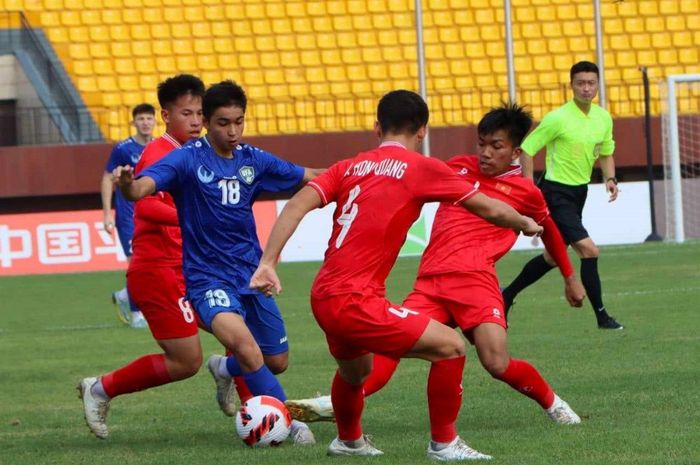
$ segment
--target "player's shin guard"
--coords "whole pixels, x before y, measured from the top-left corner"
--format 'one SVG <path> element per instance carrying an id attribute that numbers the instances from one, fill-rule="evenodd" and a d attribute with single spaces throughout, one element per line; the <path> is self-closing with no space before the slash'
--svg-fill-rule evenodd
<path id="1" fill-rule="evenodd" d="M 364 396 L 369 396 L 383 388 L 391 378 L 401 360 L 395 359 L 380 355 L 375 354 L 373 357 L 373 365 L 371 373 L 364 383 Z"/>
<path id="2" fill-rule="evenodd" d="M 500 377 L 496 376 L 494 377 L 506 383 L 523 394 L 539 403 L 542 408 L 548 409 L 554 401 L 554 391 L 533 365 L 524 360 L 513 359 L 511 358 L 508 366 Z"/>
<path id="3" fill-rule="evenodd" d="M 127 365 L 101 377 L 105 393 L 111 398 L 124 394 L 135 392 L 169 383 L 172 379 L 166 367 L 165 358 L 164 354 L 147 355 L 133 361 Z"/>
<path id="4" fill-rule="evenodd" d="M 447 443 L 453 441 L 457 434 L 455 424 L 462 401 L 462 376 L 466 357 L 461 357 L 433 362 L 429 373 L 427 389 L 429 414 L 431 429 L 431 439 L 436 442 Z"/>
<path id="5" fill-rule="evenodd" d="M 244 373 L 243 376 L 244 380 L 250 391 L 255 396 L 262 395 L 266 395 L 274 397 L 283 402 L 288 399 L 281 385 L 275 376 L 264 363 L 258 370 L 252 372 Z"/>
<path id="6" fill-rule="evenodd" d="M 364 402 L 363 385 L 351 385 L 340 376 L 339 372 L 336 372 L 331 389 L 331 398 L 335 415 L 339 439 L 345 441 L 351 441 L 356 440 L 362 436 L 361 418 L 364 407 Z"/>

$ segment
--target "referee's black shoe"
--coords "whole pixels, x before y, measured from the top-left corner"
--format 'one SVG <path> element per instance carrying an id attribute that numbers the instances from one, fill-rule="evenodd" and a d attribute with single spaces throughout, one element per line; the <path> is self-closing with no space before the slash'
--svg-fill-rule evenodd
<path id="1" fill-rule="evenodd" d="M 616 321 L 612 316 L 606 315 L 607 316 L 598 321 L 598 329 L 617 330 L 622 330 L 625 328 L 621 324 Z"/>

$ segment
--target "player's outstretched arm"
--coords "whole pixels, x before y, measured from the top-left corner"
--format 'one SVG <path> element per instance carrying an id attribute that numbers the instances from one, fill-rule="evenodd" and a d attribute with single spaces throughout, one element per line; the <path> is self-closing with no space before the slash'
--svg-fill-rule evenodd
<path id="1" fill-rule="evenodd" d="M 148 176 L 144 176 L 138 179 L 134 179 L 134 169 L 129 165 L 115 167 L 112 173 L 112 180 L 120 189 L 125 198 L 129 200 L 135 201 L 153 193 L 156 191 L 156 185 L 154 180 Z"/>
<path id="2" fill-rule="evenodd" d="M 257 269 L 251 278 L 250 287 L 258 290 L 268 295 L 280 293 L 282 289 L 281 284 L 275 270 L 281 251 L 305 215 L 310 211 L 323 205 L 321 199 L 315 189 L 305 185 L 285 206 L 274 225 Z"/>
<path id="3" fill-rule="evenodd" d="M 522 215 L 509 205 L 501 201 L 489 197 L 481 193 L 477 193 L 463 201 L 462 205 L 473 213 L 496 225 L 517 230 L 528 236 L 538 235 L 542 232 L 543 228 L 530 218 Z"/>
<path id="4" fill-rule="evenodd" d="M 101 195 L 103 214 L 103 222 L 105 231 L 112 234 L 114 230 L 114 219 L 112 213 L 112 199 L 114 187 L 112 181 L 112 173 L 105 171 L 101 181 Z"/>
<path id="5" fill-rule="evenodd" d="M 567 253 L 567 247 L 555 223 L 550 216 L 548 216 L 542 223 L 544 230 L 542 234 L 542 240 L 547 251 L 557 265 L 564 279 L 565 285 L 565 296 L 569 304 L 573 307 L 581 307 L 586 295 L 585 289 L 579 279 L 577 278 Z"/>

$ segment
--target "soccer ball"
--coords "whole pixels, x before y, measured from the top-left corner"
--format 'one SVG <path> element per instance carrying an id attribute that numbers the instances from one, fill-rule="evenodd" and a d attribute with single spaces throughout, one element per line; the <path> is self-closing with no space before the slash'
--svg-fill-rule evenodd
<path id="1" fill-rule="evenodd" d="M 264 395 L 251 398 L 242 405 L 235 416 L 236 429 L 239 436 L 248 446 L 256 447 L 278 446 L 290 435 L 292 418 L 284 403 L 274 397 Z"/>

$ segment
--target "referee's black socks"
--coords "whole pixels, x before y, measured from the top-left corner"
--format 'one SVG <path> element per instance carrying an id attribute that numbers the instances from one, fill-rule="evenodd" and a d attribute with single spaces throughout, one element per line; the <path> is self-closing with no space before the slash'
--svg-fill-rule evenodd
<path id="1" fill-rule="evenodd" d="M 545 260 L 542 253 L 529 261 L 523 268 L 520 273 L 513 281 L 510 285 L 503 289 L 502 293 L 507 314 L 517 294 L 530 285 L 538 280 L 554 267 L 548 264 Z"/>
<path id="2" fill-rule="evenodd" d="M 602 288 L 597 266 L 598 257 L 593 257 L 589 258 L 582 258 L 580 271 L 581 275 L 581 280 L 599 323 L 608 319 L 609 317 L 602 300 Z"/>

